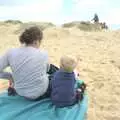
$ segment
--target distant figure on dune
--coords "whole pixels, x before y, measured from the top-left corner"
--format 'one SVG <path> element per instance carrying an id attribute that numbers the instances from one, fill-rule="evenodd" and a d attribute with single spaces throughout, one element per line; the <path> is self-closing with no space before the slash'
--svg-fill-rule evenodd
<path id="1" fill-rule="evenodd" d="M 99 18 L 97 14 L 95 12 L 94 16 L 95 17 L 91 20 L 95 22 L 93 23 L 99 23 Z"/>
<path id="2" fill-rule="evenodd" d="M 108 27 L 105 22 L 101 22 L 100 23 L 99 18 L 98 16 L 95 12 L 94 17 L 91 21 L 94 21 L 94 24 L 98 24 L 96 25 L 100 26 L 100 29 L 106 29 L 107 31 Z"/>

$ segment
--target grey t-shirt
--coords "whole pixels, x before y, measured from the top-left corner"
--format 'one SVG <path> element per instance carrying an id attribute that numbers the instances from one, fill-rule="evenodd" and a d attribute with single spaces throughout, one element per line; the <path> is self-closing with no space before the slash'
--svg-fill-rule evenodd
<path id="1" fill-rule="evenodd" d="M 40 96 L 44 94 L 47 90 L 49 82 L 47 73 L 48 61 L 48 56 L 47 52 L 43 51 L 40 51 L 39 49 L 32 47 L 21 47 L 19 48 L 15 48 L 8 51 L 4 56 L 0 57 L 0 77 L 3 78 L 13 78 L 14 83 L 14 87 L 15 87 L 17 93 L 21 96 L 23 96 L 31 99 L 35 99 Z M 3 70 L 10 65 L 11 71 L 12 69 L 12 74 L 8 73 L 5 73 Z"/>

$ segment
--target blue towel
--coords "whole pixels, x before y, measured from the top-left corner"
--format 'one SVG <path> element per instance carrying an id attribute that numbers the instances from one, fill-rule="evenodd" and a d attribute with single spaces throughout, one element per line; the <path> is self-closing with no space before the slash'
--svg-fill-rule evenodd
<path id="1" fill-rule="evenodd" d="M 86 112 L 87 114 L 88 103 L 88 99 L 87 95 L 85 95 L 83 101 L 76 105 L 63 108 L 57 108 L 51 103 L 50 99 L 45 99 L 38 101 L 29 101 L 22 97 L 18 96 L 8 96 L 6 92 L 1 94 L 0 95 L 0 120 L 85 120 Z"/>

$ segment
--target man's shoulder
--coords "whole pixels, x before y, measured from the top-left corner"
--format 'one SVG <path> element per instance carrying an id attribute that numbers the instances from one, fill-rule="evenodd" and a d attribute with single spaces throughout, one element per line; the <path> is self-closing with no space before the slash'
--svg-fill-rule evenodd
<path id="1" fill-rule="evenodd" d="M 40 53 L 44 55 L 47 55 L 48 57 L 48 52 L 45 50 L 39 50 Z"/>
<path id="2" fill-rule="evenodd" d="M 41 58 L 49 60 L 47 59 L 49 59 L 48 56 L 48 52 L 44 50 L 40 50 L 39 49 L 38 54 Z"/>
<path id="3" fill-rule="evenodd" d="M 13 53 L 17 51 L 19 49 L 17 48 L 11 48 L 7 50 L 7 53 L 8 55 Z"/>

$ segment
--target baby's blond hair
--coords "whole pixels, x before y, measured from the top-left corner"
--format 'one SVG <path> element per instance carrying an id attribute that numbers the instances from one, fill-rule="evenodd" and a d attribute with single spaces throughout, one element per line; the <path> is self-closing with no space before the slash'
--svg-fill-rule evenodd
<path id="1" fill-rule="evenodd" d="M 77 66 L 77 62 L 78 62 L 76 57 L 68 55 L 65 55 L 61 57 L 60 62 L 60 67 L 63 69 L 67 72 L 73 72 L 76 66 Z"/>

